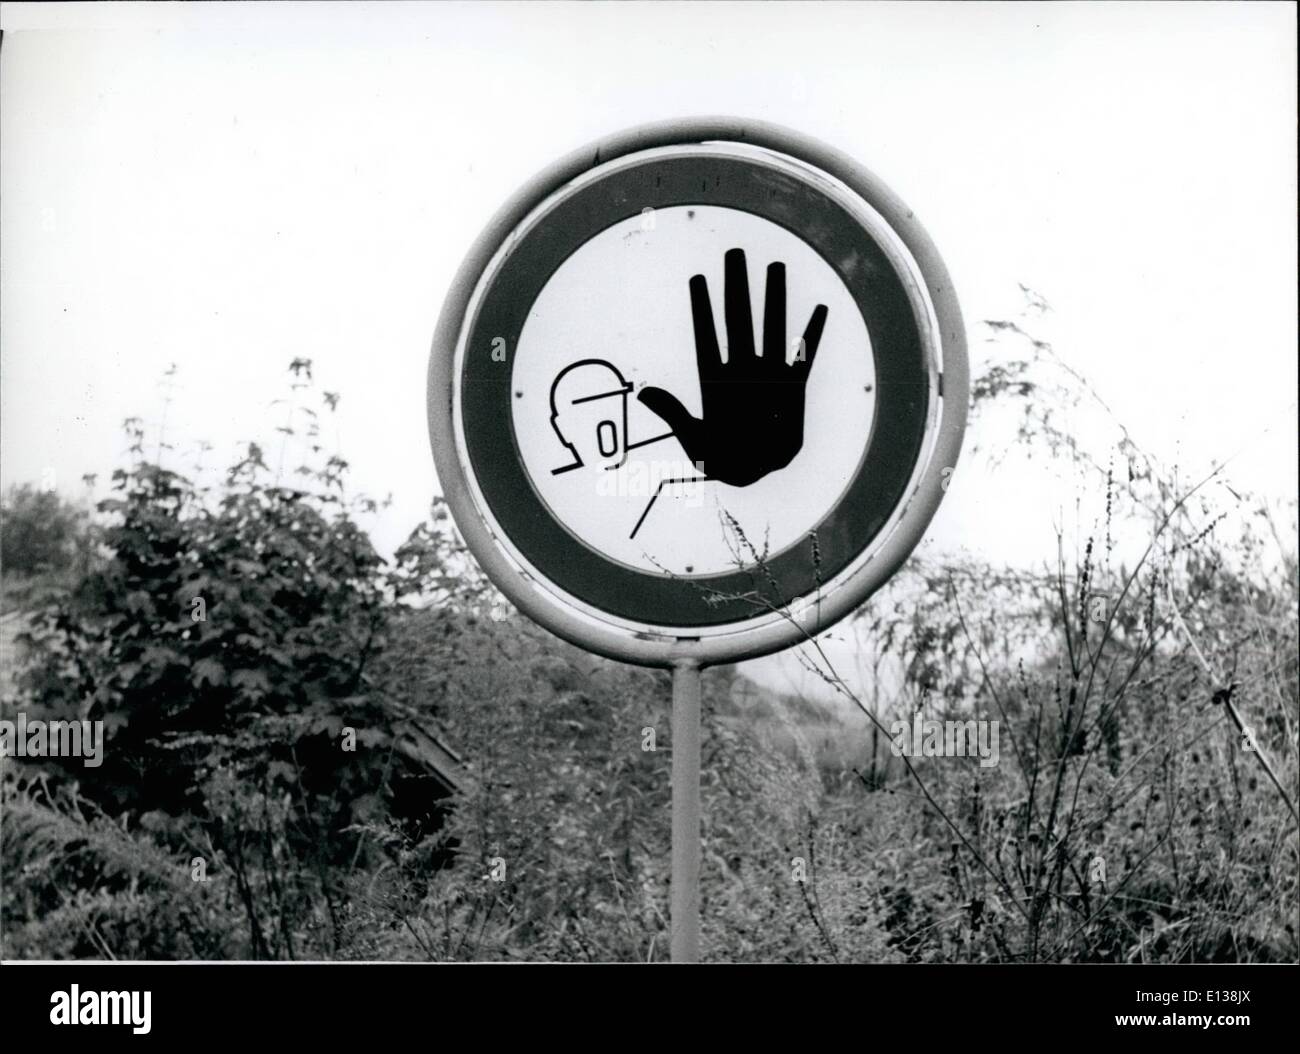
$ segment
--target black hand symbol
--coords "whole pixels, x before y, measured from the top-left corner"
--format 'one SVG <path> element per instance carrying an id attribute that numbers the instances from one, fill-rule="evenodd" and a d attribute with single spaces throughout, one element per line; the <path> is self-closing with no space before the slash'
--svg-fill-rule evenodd
<path id="1" fill-rule="evenodd" d="M 696 420 L 673 394 L 653 386 L 640 391 L 638 398 L 670 426 L 690 460 L 701 466 L 707 478 L 735 486 L 747 486 L 790 463 L 802 448 L 806 383 L 816 355 L 828 309 L 819 304 L 813 312 L 793 361 L 786 363 L 786 293 L 784 264 L 772 263 L 767 270 L 762 356 L 756 354 L 744 251 L 734 248 L 725 255 L 725 319 L 728 342 L 728 360 L 721 361 L 706 278 L 696 274 L 689 282 L 703 417 Z"/>

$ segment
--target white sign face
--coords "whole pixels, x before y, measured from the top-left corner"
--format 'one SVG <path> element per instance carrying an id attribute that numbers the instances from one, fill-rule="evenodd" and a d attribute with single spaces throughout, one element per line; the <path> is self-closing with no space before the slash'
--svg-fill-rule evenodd
<path id="1" fill-rule="evenodd" d="M 870 338 L 861 310 L 839 275 L 816 250 L 780 224 L 739 209 L 701 204 L 649 209 L 597 233 L 563 261 L 536 296 L 513 351 L 511 422 L 528 480 L 554 519 L 579 541 L 605 558 L 637 571 L 691 577 L 734 571 L 800 543 L 839 501 L 863 461 L 875 411 L 876 378 Z"/>

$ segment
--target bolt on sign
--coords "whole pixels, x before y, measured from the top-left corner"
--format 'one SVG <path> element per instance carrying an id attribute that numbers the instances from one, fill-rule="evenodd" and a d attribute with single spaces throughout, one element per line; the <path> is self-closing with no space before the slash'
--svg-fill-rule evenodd
<path id="1" fill-rule="evenodd" d="M 518 607 L 554 632 L 594 652 L 644 665 L 707 664 L 758 656 L 804 640 L 855 609 L 894 572 L 914 548 L 942 498 L 960 448 L 969 396 L 964 330 L 951 284 L 937 252 L 909 210 L 869 171 L 824 145 L 787 130 L 749 121 L 704 118 L 635 128 L 569 156 L 532 180 L 496 216 L 470 251 L 447 298 L 436 332 L 429 374 L 429 421 L 437 472 L 458 527 L 489 576 Z"/>

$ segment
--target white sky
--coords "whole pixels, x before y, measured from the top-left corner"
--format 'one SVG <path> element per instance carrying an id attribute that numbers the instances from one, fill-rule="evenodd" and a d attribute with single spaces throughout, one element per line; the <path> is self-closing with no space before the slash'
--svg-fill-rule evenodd
<path id="1" fill-rule="evenodd" d="M 974 321 L 1016 311 L 1021 281 L 1048 297 L 1059 351 L 1090 378 L 1147 447 L 1193 467 L 1245 448 L 1229 475 L 1278 499 L 1296 496 L 1296 12 L 1291 4 L 617 4 L 244 4 L 0 5 L 0 226 L 1 479 L 4 485 L 54 472 L 61 488 L 75 494 L 85 471 L 106 477 L 123 460 L 122 418 L 158 419 L 162 369 L 180 365 L 168 439 L 213 441 L 212 463 L 229 464 L 238 441 L 260 437 L 274 456 L 272 399 L 282 396 L 287 361 L 310 356 L 320 387 L 340 392 L 340 435 L 356 488 L 395 498 L 372 532 L 388 551 L 421 519 L 436 488 L 426 431 L 424 370 L 442 296 L 468 245 L 503 200 L 537 169 L 591 139 L 645 121 L 707 112 L 751 116 L 792 126 L 845 150 L 881 175 L 916 211 L 951 268 L 978 356 L 986 353 Z M 934 546 L 966 545 L 996 558 L 1021 559 L 1052 547 L 1052 508 L 1029 475 L 959 470 L 931 533 Z"/>

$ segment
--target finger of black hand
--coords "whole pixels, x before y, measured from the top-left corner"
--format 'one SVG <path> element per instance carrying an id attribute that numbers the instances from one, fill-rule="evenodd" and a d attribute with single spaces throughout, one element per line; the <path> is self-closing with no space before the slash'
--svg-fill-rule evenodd
<path id="1" fill-rule="evenodd" d="M 773 262 L 767 269 L 763 334 L 763 356 L 769 366 L 773 367 L 786 365 L 786 292 L 785 269 L 783 263 Z"/>
<path id="2" fill-rule="evenodd" d="M 753 327 L 746 263 L 743 250 L 733 249 L 725 254 L 725 316 L 728 344 L 728 365 L 751 362 L 755 355 Z"/>
<path id="3" fill-rule="evenodd" d="M 803 358 L 801 363 L 797 358 L 795 365 L 802 367 L 805 377 L 811 369 L 821 340 L 828 312 L 826 305 L 818 305 L 814 310 L 803 335 L 799 352 Z"/>
<path id="4" fill-rule="evenodd" d="M 677 398 L 665 390 L 654 387 L 648 387 L 638 392 L 638 399 L 650 410 L 665 421 L 679 441 L 687 454 L 693 460 L 701 459 L 702 453 L 697 448 L 700 437 L 701 423 L 698 419 L 694 418 Z"/>
<path id="5" fill-rule="evenodd" d="M 702 381 L 715 377 L 722 365 L 706 278 L 702 275 L 695 275 L 689 282 L 698 373 Z"/>

